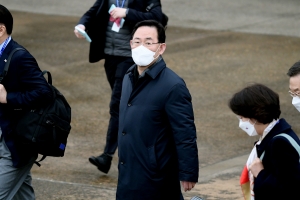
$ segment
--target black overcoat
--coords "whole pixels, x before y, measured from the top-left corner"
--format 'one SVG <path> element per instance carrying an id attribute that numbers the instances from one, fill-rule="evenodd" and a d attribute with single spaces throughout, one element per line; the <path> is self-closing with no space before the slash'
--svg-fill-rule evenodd
<path id="1" fill-rule="evenodd" d="M 257 154 L 259 158 L 264 151 L 266 152 L 262 161 L 264 168 L 258 175 L 254 182 L 254 186 L 255 200 L 264 200 L 268 199 L 272 200 L 293 199 L 299 199 L 300 179 L 300 172 L 299 155 L 295 148 L 290 144 L 288 140 L 283 137 L 273 137 L 281 133 L 287 134 L 290 136 L 300 145 L 299 139 L 290 126 L 284 119 L 280 119 L 279 122 L 273 128 L 266 136 L 262 141 L 260 145 L 257 145 Z"/>
<path id="2" fill-rule="evenodd" d="M 160 60 L 152 69 L 146 72 L 145 77 L 141 79 L 133 86 L 133 75 L 136 65 L 132 66 L 128 71 L 124 78 L 120 107 L 119 132 L 118 136 L 119 172 L 117 195 L 117 200 L 154 200 L 169 199 L 176 200 L 183 199 L 180 187 L 180 181 L 184 181 L 197 182 L 199 169 L 197 145 L 193 111 L 191 100 L 191 96 L 183 80 L 171 70 L 167 68 L 164 61 Z"/>

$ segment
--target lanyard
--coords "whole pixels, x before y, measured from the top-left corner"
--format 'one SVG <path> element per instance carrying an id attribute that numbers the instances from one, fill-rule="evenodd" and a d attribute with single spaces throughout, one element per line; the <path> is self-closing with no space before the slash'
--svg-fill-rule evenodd
<path id="1" fill-rule="evenodd" d="M 0 54 L 0 58 L 2 55 L 2 54 L 4 51 L 6 47 L 9 40 L 9 36 L 5 41 L 2 48 L 1 47 Z"/>
<path id="2" fill-rule="evenodd" d="M 122 0 L 122 4 L 121 8 L 123 8 L 124 4 L 126 0 Z M 119 4 L 119 0 L 116 0 L 117 7 L 120 7 Z"/>

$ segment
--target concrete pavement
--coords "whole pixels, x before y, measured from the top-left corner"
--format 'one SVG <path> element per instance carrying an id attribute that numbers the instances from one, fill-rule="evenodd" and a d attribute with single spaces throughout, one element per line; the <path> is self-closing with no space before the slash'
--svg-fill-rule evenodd
<path id="1" fill-rule="evenodd" d="M 170 17 L 169 25 L 172 26 L 212 30 L 220 30 L 253 33 L 269 34 L 293 36 L 300 37 L 300 11 L 300 2 L 297 0 L 254 0 L 250 1 L 244 0 L 213 0 L 191 0 L 187 1 L 177 0 L 161 0 L 163 7 L 163 11 Z M 21 4 L 19 0 L 1 0 L 2 3 L 11 9 L 22 11 L 49 14 L 71 16 L 81 16 L 96 0 L 86 0 L 82 1 L 78 0 L 22 0 Z"/>
<path id="2" fill-rule="evenodd" d="M 291 106 L 291 99 L 287 93 L 287 78 L 285 74 L 288 68 L 299 59 L 300 45 L 299 35 L 289 36 L 298 33 L 297 16 L 296 9 L 299 3 L 295 1 L 275 1 L 265 0 L 264 4 L 254 1 L 230 1 L 225 4 L 218 0 L 213 2 L 200 0 L 194 0 L 183 3 L 177 0 L 163 0 L 163 9 L 170 17 L 170 26 L 167 31 L 167 50 L 164 56 L 168 66 L 184 78 L 193 97 L 193 101 L 197 131 L 200 162 L 200 172 L 199 183 L 193 191 L 183 194 L 186 200 L 195 195 L 201 196 L 207 199 L 242 199 L 240 190 L 238 177 L 253 143 L 257 138 L 250 138 L 238 128 L 238 123 L 235 117 L 227 107 L 227 101 L 235 91 L 249 82 L 260 82 L 266 84 L 279 93 L 282 106 L 282 116 L 293 125 L 296 132 L 300 132 L 300 126 L 297 122 L 300 114 Z M 13 11 L 15 22 L 13 36 L 18 42 L 28 48 L 38 61 L 41 68 L 49 70 L 53 75 L 53 82 L 65 95 L 71 104 L 73 113 L 72 130 L 64 158 L 46 158 L 41 168 L 34 166 L 33 171 L 33 183 L 38 199 L 114 199 L 117 176 L 117 155 L 113 160 L 113 165 L 108 175 L 104 175 L 88 162 L 87 158 L 92 155 L 100 154 L 104 147 L 105 137 L 108 120 L 108 107 L 110 92 L 101 62 L 96 64 L 87 63 L 88 43 L 82 40 L 77 40 L 73 34 L 73 29 L 79 17 L 93 2 L 89 0 L 84 2 L 76 1 L 67 1 L 25 0 L 21 2 L 14 0 L 1 0 L 10 10 L 24 10 L 28 12 Z M 271 30 L 267 23 L 278 24 L 274 27 L 280 31 Z M 202 13 L 195 10 L 199 1 L 201 5 Z M 193 20 L 200 18 L 198 26 Z M 247 25 L 241 30 L 237 29 L 243 24 Z M 253 15 L 255 9 L 259 10 Z M 286 23 L 277 23 L 281 21 Z"/>

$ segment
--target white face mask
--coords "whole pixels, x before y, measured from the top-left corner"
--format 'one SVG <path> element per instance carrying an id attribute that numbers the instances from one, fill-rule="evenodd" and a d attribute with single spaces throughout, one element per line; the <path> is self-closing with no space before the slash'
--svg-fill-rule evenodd
<path id="1" fill-rule="evenodd" d="M 135 63 L 139 66 L 147 66 L 155 59 L 154 56 L 156 53 L 156 52 L 158 49 L 154 52 L 150 50 L 142 45 L 140 45 L 140 46 L 133 49 L 132 50 L 132 57 Z"/>
<path id="2" fill-rule="evenodd" d="M 300 99 L 297 95 L 296 97 L 293 97 L 292 103 L 296 109 L 300 112 Z"/>
<path id="3" fill-rule="evenodd" d="M 242 119 L 240 119 L 239 123 L 239 127 L 244 131 L 250 136 L 254 136 L 258 135 L 255 129 L 254 124 L 253 126 L 250 122 L 250 120 L 246 121 L 242 121 Z"/>

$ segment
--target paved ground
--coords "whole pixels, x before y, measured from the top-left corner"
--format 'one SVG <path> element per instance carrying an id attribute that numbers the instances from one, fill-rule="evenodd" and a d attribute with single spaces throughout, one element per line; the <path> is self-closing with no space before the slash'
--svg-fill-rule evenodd
<path id="1" fill-rule="evenodd" d="M 184 78 L 192 95 L 197 129 L 200 164 L 200 175 L 199 182 L 194 190 L 184 194 L 185 200 L 197 195 L 209 199 L 242 199 L 238 177 L 253 143 L 256 138 L 250 138 L 238 128 L 238 122 L 236 118 L 227 107 L 227 102 L 233 93 L 250 82 L 258 82 L 266 84 L 279 93 L 282 107 L 282 117 L 292 124 L 296 132 L 300 133 L 299 114 L 291 105 L 291 99 L 288 94 L 288 79 L 285 74 L 288 68 L 299 59 L 300 45 L 299 20 L 297 21 L 299 5 L 298 1 L 272 1 L 273 9 L 267 9 L 257 1 L 250 3 L 244 1 L 231 1 L 228 5 L 216 0 L 215 2 L 201 0 L 200 12 L 193 10 L 199 0 L 192 0 L 184 4 L 179 4 L 179 0 L 163 0 L 164 11 L 171 16 L 170 25 L 167 31 L 167 50 L 164 56 L 168 66 Z M 108 106 L 110 94 L 110 90 L 104 74 L 103 63 L 89 64 L 87 61 L 88 45 L 86 41 L 77 40 L 73 34 L 73 29 L 78 20 L 78 13 L 82 13 L 88 6 L 82 2 L 76 1 L 70 7 L 66 7 L 67 1 L 51 1 L 52 6 L 45 0 L 36 1 L 32 0 L 24 0 L 21 5 L 17 0 L 0 0 L 9 8 L 19 10 L 32 11 L 28 12 L 13 11 L 15 21 L 13 38 L 31 51 L 38 61 L 42 69 L 50 70 L 53 75 L 53 82 L 69 100 L 73 110 L 72 131 L 69 138 L 66 154 L 64 158 L 47 158 L 42 164 L 41 169 L 35 166 L 32 171 L 37 199 L 114 199 L 117 176 L 117 156 L 115 156 L 112 168 L 108 175 L 101 174 L 96 168 L 89 164 L 87 158 L 92 155 L 97 155 L 103 150 L 108 119 Z M 239 27 L 238 22 L 246 24 L 250 31 L 234 28 Z M 276 32 L 269 28 L 267 22 L 275 24 Z M 254 15 L 254 6 L 258 6 L 260 12 Z M 201 27 L 196 26 L 195 20 L 199 19 Z M 232 13 L 235 7 L 240 8 L 239 12 Z M 271 1 L 266 0 L 264 6 L 269 6 Z M 52 14 L 51 15 L 33 14 L 37 12 Z M 65 16 L 54 13 L 64 11 Z M 252 23 L 256 17 L 258 23 Z M 226 15 L 233 15 L 226 19 Z M 203 24 L 201 20 L 208 21 Z M 69 12 L 74 9 L 74 14 Z M 255 34 L 245 32 L 255 32 Z"/>
<path id="2" fill-rule="evenodd" d="M 169 24 L 172 26 L 213 30 L 222 30 L 253 33 L 272 34 L 294 36 L 300 37 L 300 33 L 299 29 L 300 25 L 300 11 L 299 13 L 300 4 L 298 0 L 254 0 L 250 1 L 246 0 L 232 0 L 228 1 L 220 0 L 191 0 L 187 1 L 177 0 L 161 0 L 163 6 L 163 10 L 170 18 Z M 19 0 L 1 0 L 2 3 L 15 10 L 39 13 L 72 16 L 80 16 L 96 1 L 94 0 L 22 0 L 21 4 Z"/>

